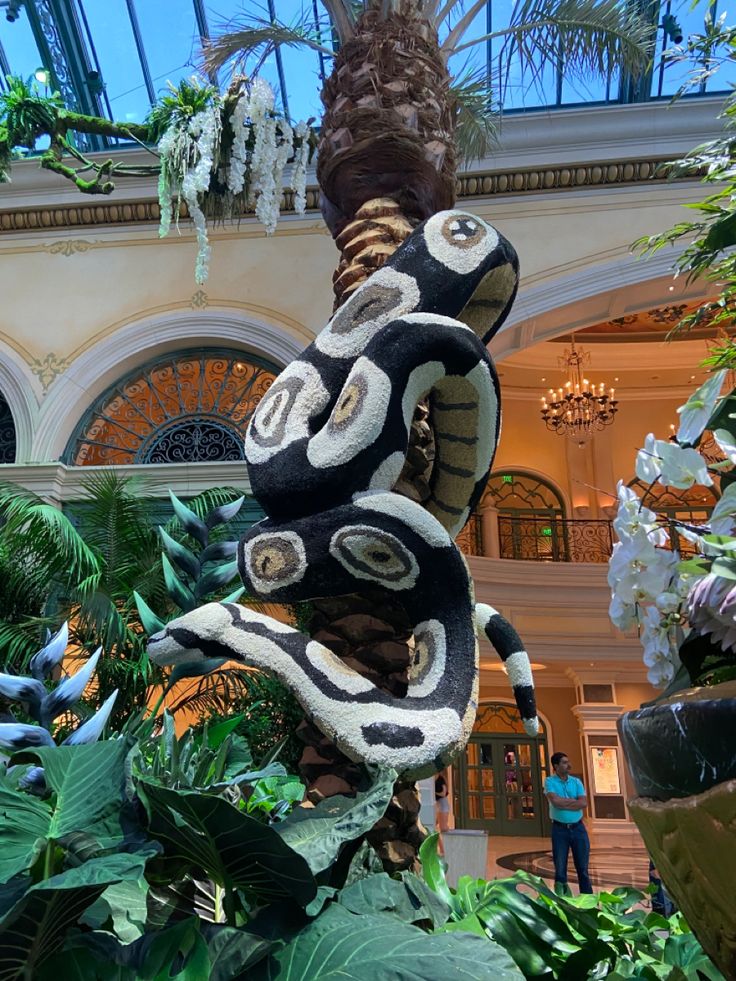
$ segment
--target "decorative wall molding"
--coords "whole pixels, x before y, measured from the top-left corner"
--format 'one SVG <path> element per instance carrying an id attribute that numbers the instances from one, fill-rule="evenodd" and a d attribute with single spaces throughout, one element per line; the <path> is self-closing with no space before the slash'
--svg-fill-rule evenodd
<path id="1" fill-rule="evenodd" d="M 200 289 L 193 293 L 190 299 L 190 308 L 199 310 L 207 308 L 209 304 L 209 299 L 207 294 L 204 290 Z"/>
<path id="2" fill-rule="evenodd" d="M 44 358 L 38 359 L 33 359 L 30 364 L 31 371 L 39 378 L 44 394 L 46 393 L 56 377 L 63 373 L 69 367 L 69 361 L 58 356 L 54 353 L 49 353 Z"/>
<path id="3" fill-rule="evenodd" d="M 147 495 L 154 498 L 166 498 L 170 489 L 179 496 L 186 497 L 194 496 L 214 486 L 230 486 L 240 488 L 243 493 L 250 494 L 250 487 L 246 467 L 242 461 L 209 463 L 119 466 L 114 471 L 121 476 L 137 476 L 145 479 Z M 94 474 L 109 472 L 109 468 L 88 466 L 79 467 L 69 466 L 60 462 L 38 464 L 16 464 L 0 466 L 0 478 L 32 491 L 57 507 L 84 496 L 84 481 Z"/>
<path id="4" fill-rule="evenodd" d="M 668 179 L 659 168 L 670 158 L 652 156 L 645 159 L 631 160 L 609 160 L 596 163 L 572 164 L 464 174 L 458 179 L 457 192 L 459 201 L 470 201 L 481 198 L 585 189 L 651 183 L 694 181 L 693 175 Z M 50 229 L 158 223 L 160 216 L 158 200 L 117 200 L 113 199 L 103 202 L 87 203 L 80 199 L 71 204 L 62 203 L 51 206 L 24 207 L 0 210 L 0 232 L 31 231 Z M 319 211 L 319 188 L 310 186 L 307 190 L 307 214 Z M 293 192 L 285 190 L 282 201 L 282 213 L 294 214 Z M 186 207 L 182 202 L 182 219 L 187 217 Z M 248 208 L 242 216 L 246 217 L 254 212 Z"/>
<path id="5" fill-rule="evenodd" d="M 68 257 L 78 254 L 83 254 L 96 247 L 97 243 L 81 239 L 68 239 L 64 240 L 59 240 L 45 245 L 43 251 L 53 255 L 60 255 Z"/>
<path id="6" fill-rule="evenodd" d="M 52 381 L 41 409 L 29 459 L 40 462 L 59 459 L 77 423 L 102 392 L 130 369 L 170 350 L 211 345 L 233 347 L 283 366 L 292 361 L 306 344 L 293 336 L 280 324 L 259 319 L 248 311 L 209 308 L 205 310 L 170 310 L 126 324 L 104 336 L 73 359 L 66 370 Z"/>
<path id="7" fill-rule="evenodd" d="M 34 391 L 38 387 L 27 365 L 15 350 L 0 341 L 0 388 L 12 415 L 16 434 L 16 460 L 22 462 L 29 459 L 39 407 Z M 0 468 L 1 475 L 4 468 Z"/>

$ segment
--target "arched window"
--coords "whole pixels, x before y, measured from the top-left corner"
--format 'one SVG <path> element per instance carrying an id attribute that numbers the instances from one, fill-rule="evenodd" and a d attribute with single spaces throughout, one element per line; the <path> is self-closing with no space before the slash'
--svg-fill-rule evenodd
<path id="1" fill-rule="evenodd" d="M 487 485 L 487 493 L 492 496 L 494 505 L 500 513 L 515 514 L 522 512 L 526 514 L 532 513 L 547 517 L 565 517 L 565 510 L 561 496 L 551 482 L 522 472 L 511 470 L 504 470 L 490 475 Z"/>
<path id="2" fill-rule="evenodd" d="M 9 406 L 1 392 L 0 395 L 0 464 L 11 464 L 15 462 L 16 456 L 16 433 L 14 420 Z"/>
<path id="3" fill-rule="evenodd" d="M 487 492 L 498 511 L 500 557 L 505 558 L 540 561 L 565 561 L 569 559 L 569 549 L 564 506 L 561 496 L 553 485 L 541 478 L 513 470 L 492 473 L 488 481 Z"/>
<path id="4" fill-rule="evenodd" d="M 163 356 L 131 372 L 105 391 L 81 420 L 61 459 L 74 466 L 214 462 L 244 459 L 243 441 L 248 422 L 256 406 L 280 370 L 268 362 L 235 350 L 199 349 Z"/>

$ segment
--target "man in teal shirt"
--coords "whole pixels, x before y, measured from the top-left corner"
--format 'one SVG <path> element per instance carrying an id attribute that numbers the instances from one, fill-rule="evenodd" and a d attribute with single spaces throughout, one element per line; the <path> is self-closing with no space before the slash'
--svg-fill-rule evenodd
<path id="1" fill-rule="evenodd" d="M 550 816 L 552 820 L 552 841 L 555 872 L 555 892 L 570 895 L 567 877 L 568 856 L 571 851 L 581 893 L 593 893 L 588 871 L 590 843 L 583 819 L 583 808 L 587 806 L 587 799 L 583 782 L 570 774 L 570 761 L 566 754 L 557 751 L 550 759 L 555 774 L 547 777 L 544 788 L 549 804 Z"/>

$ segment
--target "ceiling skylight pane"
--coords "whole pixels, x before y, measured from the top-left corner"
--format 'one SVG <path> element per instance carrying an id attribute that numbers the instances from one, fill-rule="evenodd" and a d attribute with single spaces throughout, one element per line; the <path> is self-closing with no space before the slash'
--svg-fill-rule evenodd
<path id="1" fill-rule="evenodd" d="M 5 19 L 4 12 L 0 16 L 0 42 L 4 50 L 11 73 L 20 76 L 25 80 L 32 76 L 37 69 L 44 66 L 30 26 L 26 12 L 21 8 L 20 14 L 14 22 L 10 22 Z"/>
<path id="2" fill-rule="evenodd" d="M 144 78 L 126 5 L 125 0 L 82 0 L 100 64 L 103 80 L 114 118 L 119 121 L 130 122 L 142 122 L 150 108 Z M 137 9 L 140 17 L 140 8 L 149 4 L 157 5 L 160 0 L 142 0 Z"/>
<path id="3" fill-rule="evenodd" d="M 175 85 L 183 78 L 189 77 L 195 73 L 200 59 L 201 45 L 194 7 L 191 0 L 136 0 L 136 10 L 155 92 L 159 95 L 169 81 Z"/>

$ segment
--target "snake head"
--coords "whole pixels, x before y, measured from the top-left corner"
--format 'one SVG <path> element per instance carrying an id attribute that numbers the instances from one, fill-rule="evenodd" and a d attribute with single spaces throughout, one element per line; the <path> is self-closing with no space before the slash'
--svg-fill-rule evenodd
<path id="1" fill-rule="evenodd" d="M 208 603 L 169 622 L 164 629 L 150 637 L 148 643 L 148 652 L 152 661 L 160 666 L 170 665 L 193 664 L 214 658 L 237 659 L 237 654 L 224 644 L 223 633 L 231 627 L 233 618 L 229 608 L 232 604 Z"/>

